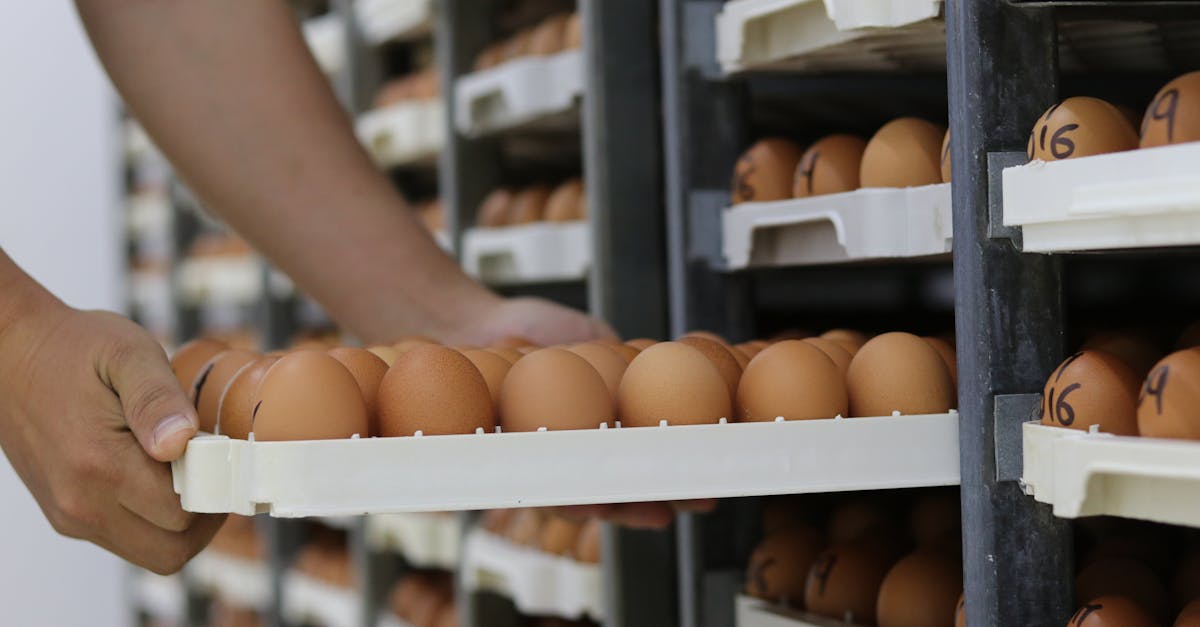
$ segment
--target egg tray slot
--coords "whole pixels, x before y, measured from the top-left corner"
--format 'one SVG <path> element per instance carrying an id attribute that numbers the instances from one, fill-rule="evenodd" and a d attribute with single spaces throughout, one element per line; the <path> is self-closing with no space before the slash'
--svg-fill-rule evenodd
<path id="1" fill-rule="evenodd" d="M 591 233 L 589 224 L 585 221 L 556 223 L 542 222 L 495 228 L 472 228 L 464 232 L 462 257 L 464 269 L 469 274 L 490 285 L 506 285 L 585 280 L 591 266 Z"/>
<path id="2" fill-rule="evenodd" d="M 360 141 L 377 164 L 384 169 L 407 165 L 436 165 L 436 160 L 445 145 L 444 108 L 439 100 L 403 102 L 366 112 L 359 117 L 356 123 L 356 131 Z"/>
<path id="3" fill-rule="evenodd" d="M 477 527 L 468 534 L 464 544 L 461 578 L 464 589 L 470 592 L 491 592 L 510 599 L 521 613 L 532 615 L 551 615 L 566 618 L 582 618 L 586 616 L 597 621 L 603 622 L 603 589 L 601 569 L 598 564 L 589 564 L 517 544 Z"/>
<path id="4" fill-rule="evenodd" d="M 208 549 L 197 555 L 185 568 L 186 576 L 195 588 L 232 605 L 242 608 L 263 611 L 270 607 L 270 575 L 267 565 L 263 562 L 231 556 L 224 553 Z"/>
<path id="5" fill-rule="evenodd" d="M 1192 245 L 1200 244 L 1200 180 L 1195 167 L 1200 160 L 1200 142 L 1195 142 L 1050 162 L 1035 161 L 1003 170 L 1003 224 L 1022 228 L 1023 250 L 1027 252 L 1057 252 Z"/>
<path id="6" fill-rule="evenodd" d="M 674 426 L 557 431 L 280 442 L 255 442 L 205 435 L 192 439 L 184 456 L 173 464 L 174 487 L 185 510 L 200 513 L 267 513 L 277 517 L 293 517 L 470 510 L 672 500 L 954 485 L 959 481 L 957 412 L 945 414 Z"/>
<path id="7" fill-rule="evenodd" d="M 403 556 L 406 562 L 414 567 L 453 570 L 457 568 L 461 548 L 462 526 L 458 516 L 446 513 L 404 513 L 400 514 L 382 514 L 368 517 L 366 524 L 366 535 L 368 546 L 379 551 L 393 551 Z"/>
<path id="8" fill-rule="evenodd" d="M 1021 483 L 1025 492 L 1039 502 L 1052 504 L 1055 516 L 1070 518 L 1098 515 L 1111 515 L 1200 528 L 1200 444 L 1195 442 L 1093 433 L 1029 422 L 1023 425 L 1023 443 L 1024 471 Z"/>
<path id="9" fill-rule="evenodd" d="M 782 267 L 895 258 L 919 257 L 950 253 L 953 238 L 950 183 L 900 189 L 871 188 L 842 193 L 777 201 L 741 203 L 722 212 L 723 254 L 727 269 L 736 270 L 752 267 Z"/>
<path id="10" fill-rule="evenodd" d="M 735 613 L 735 627 L 859 627 L 853 623 L 846 622 L 813 615 L 777 605 L 739 593 L 736 600 Z"/>
<path id="11" fill-rule="evenodd" d="M 358 0 L 354 5 L 354 12 L 362 37 L 368 44 L 377 45 L 392 41 L 410 41 L 430 35 L 434 27 L 433 0 Z"/>
<path id="12" fill-rule="evenodd" d="M 479 137 L 520 127 L 556 130 L 579 127 L 578 102 L 584 91 L 583 54 L 581 50 L 570 50 L 545 57 L 525 57 L 512 60 L 495 67 L 465 75 L 457 79 L 453 96 L 455 126 L 464 136 Z"/>

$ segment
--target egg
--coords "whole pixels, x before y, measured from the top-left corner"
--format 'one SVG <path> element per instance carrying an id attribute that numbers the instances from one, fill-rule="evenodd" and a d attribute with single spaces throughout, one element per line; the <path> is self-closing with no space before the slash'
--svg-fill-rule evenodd
<path id="1" fill-rule="evenodd" d="M 1163 352 L 1155 343 L 1140 333 L 1128 331 L 1110 331 L 1096 334 L 1092 336 L 1083 344 L 1082 349 L 1095 349 L 1105 351 L 1125 361 L 1138 376 L 1144 376 L 1164 356 Z"/>
<path id="2" fill-rule="evenodd" d="M 1173 627 L 1200 627 L 1200 600 L 1195 600 L 1185 606 L 1178 616 Z"/>
<path id="3" fill-rule="evenodd" d="M 723 345 L 728 345 L 728 342 L 720 335 L 710 331 L 702 330 L 693 330 L 679 337 L 680 339 L 688 337 L 696 337 L 708 340 Z"/>
<path id="4" fill-rule="evenodd" d="M 601 521 L 597 518 L 591 518 L 582 527 L 579 534 L 574 552 L 575 558 L 582 563 L 597 564 L 601 562 L 601 548 L 602 526 Z"/>
<path id="5" fill-rule="evenodd" d="M 1049 108 L 1036 122 L 1027 145 L 1027 154 L 1030 160 L 1052 161 L 1132 150 L 1138 146 L 1137 133 L 1131 124 L 1114 105 L 1099 99 L 1090 97 L 1071 97 Z"/>
<path id="6" fill-rule="evenodd" d="M 559 52 L 563 50 L 565 43 L 566 28 L 570 17 L 568 14 L 555 14 L 544 19 L 532 32 L 529 48 L 530 53 L 537 56 L 548 56 Z"/>
<path id="7" fill-rule="evenodd" d="M 765 342 L 751 341 L 738 344 L 734 347 L 749 359 L 751 359 L 764 349 L 768 344 Z"/>
<path id="8" fill-rule="evenodd" d="M 944 137 L 940 153 L 941 155 L 940 159 L 941 179 L 943 183 L 948 183 L 952 182 L 951 154 L 950 133 L 948 129 Z"/>
<path id="9" fill-rule="evenodd" d="M 1068 622 L 1066 627 L 1156 627 L 1160 624 L 1144 608 L 1134 601 L 1120 596 L 1105 596 L 1090 600 L 1078 609 Z"/>
<path id="10" fill-rule="evenodd" d="M 600 375 L 615 403 L 620 381 L 629 363 L 626 359 L 611 348 L 607 346 L 595 343 L 588 343 L 573 346 L 567 350 L 585 359 Z"/>
<path id="11" fill-rule="evenodd" d="M 939 337 L 926 336 L 922 338 L 937 352 L 942 359 L 950 374 L 952 382 L 957 386 L 957 376 L 956 349 L 951 343 Z"/>
<path id="12" fill-rule="evenodd" d="M 491 399 L 492 398 L 494 411 L 499 415 L 499 401 L 501 387 L 513 363 L 504 357 L 493 352 L 479 349 L 461 350 L 464 356 L 468 358 L 482 375 L 488 388 Z"/>
<path id="13" fill-rule="evenodd" d="M 910 513 L 909 522 L 912 537 L 920 547 L 943 547 L 948 543 L 954 544 L 953 549 L 961 550 L 961 546 L 957 543 L 961 534 L 961 504 L 956 492 L 939 492 L 924 495 L 916 501 Z"/>
<path id="14" fill-rule="evenodd" d="M 853 191 L 860 187 L 860 167 L 867 141 L 854 135 L 836 134 L 822 138 L 808 148 L 801 157 L 794 174 L 793 180 L 792 195 L 798 198 Z"/>
<path id="15" fill-rule="evenodd" d="M 500 535 L 510 522 L 513 516 L 517 510 L 509 509 L 498 509 L 496 510 L 488 510 L 483 513 L 480 526 L 486 530 L 494 534 Z"/>
<path id="16" fill-rule="evenodd" d="M 1170 605 L 1169 595 L 1159 575 L 1151 568 L 1141 561 L 1124 557 L 1104 557 L 1093 561 L 1082 568 L 1077 575 L 1075 583 L 1076 599 L 1091 599 L 1110 595 L 1127 597 L 1140 605 L 1153 615 L 1163 617 L 1167 615 Z"/>
<path id="17" fill-rule="evenodd" d="M 1156 95 L 1147 109 L 1141 125 L 1140 148 L 1147 148 L 1187 142 L 1200 141 L 1200 71 L 1194 71 L 1176 78 L 1163 87 Z"/>
<path id="18" fill-rule="evenodd" d="M 889 569 L 890 563 L 876 552 L 860 546 L 844 545 L 830 548 L 817 557 L 809 571 L 805 589 L 805 605 L 808 611 L 814 614 L 862 625 L 875 625 L 877 599 L 880 587 Z"/>
<path id="19" fill-rule="evenodd" d="M 366 350 L 378 357 L 389 367 L 393 364 L 400 354 L 396 349 L 390 346 L 377 345 L 369 347 Z"/>
<path id="20" fill-rule="evenodd" d="M 376 435 L 379 429 L 378 418 L 378 390 L 381 382 L 389 367 L 384 361 L 374 354 L 364 349 L 347 347 L 342 347 L 329 350 L 328 354 L 342 364 L 354 378 L 360 390 L 366 406 L 370 423 L 369 435 Z"/>
<path id="21" fill-rule="evenodd" d="M 533 30 L 523 30 L 517 32 L 506 41 L 502 54 L 504 62 L 525 57 L 530 56 L 533 36 Z"/>
<path id="22" fill-rule="evenodd" d="M 796 607 L 803 607 L 805 587 L 809 571 L 817 557 L 824 548 L 824 542 L 820 533 L 810 526 L 800 525 L 779 530 L 766 536 L 753 551 L 747 569 L 745 590 L 748 595 L 775 603 L 782 603 Z"/>
<path id="23" fill-rule="evenodd" d="M 818 337 L 831 340 L 837 343 L 847 350 L 853 356 L 870 338 L 865 334 L 858 331 L 847 329 L 835 329 L 824 332 Z"/>
<path id="24" fill-rule="evenodd" d="M 393 610 L 399 617 L 415 627 L 432 625 L 444 601 L 435 584 L 426 577 L 418 574 L 414 574 L 403 577 L 394 590 L 392 601 Z"/>
<path id="25" fill-rule="evenodd" d="M 564 37 L 564 49 L 569 50 L 580 49 L 583 45 L 583 34 L 581 14 L 577 11 L 569 15 L 565 28 Z"/>
<path id="26" fill-rule="evenodd" d="M 966 627 L 965 596 L 961 594 L 957 602 L 954 618 L 954 627 Z"/>
<path id="27" fill-rule="evenodd" d="M 802 340 L 787 340 L 772 345 L 755 356 L 743 374 L 736 395 L 739 421 L 771 421 L 779 417 L 790 420 L 823 419 L 846 414 L 848 405 L 844 376 L 836 363 L 817 347 Z"/>
<path id="28" fill-rule="evenodd" d="M 547 202 L 552 192 L 548 186 L 539 184 L 528 187 L 517 193 L 509 209 L 508 224 L 515 225 L 531 223 L 543 220 L 545 214 Z"/>
<path id="29" fill-rule="evenodd" d="M 533 508 L 516 509 L 504 531 L 504 536 L 516 544 L 528 546 L 537 546 L 540 540 L 542 528 L 547 518 L 545 511 Z"/>
<path id="30" fill-rule="evenodd" d="M 1135 435 L 1137 431 L 1137 401 L 1141 380 L 1127 364 L 1112 354 L 1096 350 L 1086 350 L 1070 356 L 1051 374 L 1043 391 L 1042 424 L 1088 431 L 1095 424 L 1102 432 L 1120 435 Z"/>
<path id="31" fill-rule="evenodd" d="M 228 384 L 242 367 L 258 359 L 260 355 L 252 351 L 237 349 L 230 349 L 217 354 L 204 365 L 196 377 L 190 395 L 193 399 L 199 419 L 199 430 L 208 433 L 215 432 L 218 419 L 218 412 L 220 399 Z"/>
<path id="32" fill-rule="evenodd" d="M 842 373 L 843 377 L 848 369 L 852 356 L 842 345 L 832 340 L 818 337 L 811 337 L 800 340 L 815 347 L 830 358 Z"/>
<path id="33" fill-rule="evenodd" d="M 939 353 L 920 337 L 903 332 L 892 332 L 873 337 L 855 354 L 847 371 L 846 383 L 849 399 L 849 416 L 889 416 L 895 411 L 905 414 L 930 414 L 947 412 L 955 406 L 956 389 L 948 368 Z"/>
<path id="34" fill-rule="evenodd" d="M 749 202 L 757 202 L 787 199 L 792 196 L 792 184 L 796 168 L 803 151 L 801 147 L 792 141 L 781 138 L 768 138 L 759 141 L 749 148 L 736 162 L 732 184 L 732 200 L 734 204 Z"/>
<path id="35" fill-rule="evenodd" d="M 761 511 L 762 527 L 764 536 L 793 526 L 805 524 L 811 522 L 808 516 L 809 510 L 804 508 L 799 497 L 793 496 L 777 496 L 764 499 Z"/>
<path id="36" fill-rule="evenodd" d="M 432 627 L 459 627 L 459 622 L 457 610 L 453 602 L 444 604 L 439 610 Z"/>
<path id="37" fill-rule="evenodd" d="M 543 427 L 549 430 L 594 429 L 604 424 L 612 427 L 614 416 L 612 396 L 603 378 L 583 357 L 563 349 L 547 348 L 531 352 L 512 366 L 503 384 L 500 397 L 500 422 L 504 432 L 535 431 Z"/>
<path id="38" fill-rule="evenodd" d="M 1143 383 L 1138 399 L 1137 412 L 1137 426 L 1140 434 L 1149 437 L 1200 439 L 1200 349 L 1193 348 L 1172 353 L 1155 365 Z"/>
<path id="39" fill-rule="evenodd" d="M 952 627 L 958 599 L 963 591 L 962 565 L 959 561 L 937 551 L 925 550 L 915 552 L 902 559 L 889 570 L 880 587 L 877 602 L 877 626 L 882 627 Z"/>
<path id="40" fill-rule="evenodd" d="M 703 353 L 691 346 L 676 342 L 661 342 L 644 349 L 628 366 L 618 391 L 618 415 L 624 427 L 657 426 L 663 419 L 672 425 L 716 423 L 722 418 L 732 418 L 733 414 L 727 383 L 719 371 Z"/>
<path id="41" fill-rule="evenodd" d="M 504 43 L 501 42 L 490 45 L 485 48 L 476 56 L 473 66 L 473 71 L 479 72 L 493 67 L 504 61 L 503 56 L 505 48 Z"/>
<path id="42" fill-rule="evenodd" d="M 440 345 L 434 340 L 424 336 L 407 336 L 394 343 L 393 347 L 399 356 L 415 348 L 426 345 Z"/>
<path id="43" fill-rule="evenodd" d="M 581 178 L 573 178 L 559 185 L 549 197 L 545 207 L 545 221 L 560 222 L 574 221 L 583 219 L 580 209 L 580 202 L 584 193 L 583 184 Z"/>
<path id="44" fill-rule="evenodd" d="M 254 396 L 256 400 L 251 412 L 252 428 L 255 439 L 263 441 L 308 440 L 347 438 L 357 434 L 365 437 L 369 431 L 367 411 L 357 382 L 341 363 L 324 353 L 310 349 L 287 354 L 274 363 L 263 376 Z"/>
<path id="45" fill-rule="evenodd" d="M 512 348 L 502 347 L 491 347 L 483 350 L 485 350 L 503 358 L 511 364 L 514 364 L 522 358 L 524 354 Z"/>
<path id="46" fill-rule="evenodd" d="M 482 428 L 486 433 L 494 431 L 496 419 L 491 396 L 485 378 L 468 358 L 450 348 L 430 344 L 416 347 L 400 356 L 384 376 L 379 388 L 380 436 L 409 436 L 420 430 L 425 435 L 468 434 Z"/>
<path id="47" fill-rule="evenodd" d="M 219 353 L 229 349 L 228 343 L 203 338 L 189 341 L 178 348 L 171 358 L 171 365 L 173 372 L 183 391 L 190 394 L 197 376 L 203 366 Z"/>
<path id="48" fill-rule="evenodd" d="M 656 340 L 645 338 L 636 338 L 625 342 L 625 344 L 641 351 L 645 350 L 645 349 L 658 343 Z"/>
<path id="49" fill-rule="evenodd" d="M 679 338 L 676 342 L 690 346 L 700 351 L 717 369 L 726 383 L 731 400 L 736 397 L 739 383 L 743 369 L 736 358 L 723 342 L 718 342 L 700 335 L 691 335 Z"/>
<path id="50" fill-rule="evenodd" d="M 608 347 L 622 357 L 628 365 L 641 351 L 635 347 L 624 344 L 619 344 Z"/>
<path id="51" fill-rule="evenodd" d="M 891 526 L 892 516 L 881 507 L 874 499 L 860 497 L 842 501 L 831 513 L 828 521 L 827 536 L 831 544 L 840 545 L 855 543 L 880 530 Z"/>
<path id="52" fill-rule="evenodd" d="M 567 555 L 573 552 L 577 544 L 581 529 L 580 524 L 557 515 L 550 515 L 546 519 L 542 527 L 539 540 L 539 545 L 542 551 L 556 555 Z"/>
<path id="53" fill-rule="evenodd" d="M 509 188 L 497 188 L 488 194 L 479 206 L 476 213 L 478 227 L 496 227 L 508 225 L 511 213 L 511 208 L 515 199 L 514 193 Z"/>
<path id="54" fill-rule="evenodd" d="M 492 348 L 510 348 L 517 349 L 527 347 L 537 347 L 536 343 L 526 337 L 514 335 L 510 335 L 502 338 L 496 341 L 492 344 Z"/>
<path id="55" fill-rule="evenodd" d="M 275 355 L 265 355 L 254 361 L 245 365 L 231 378 L 222 395 L 218 407 L 218 421 L 217 426 L 219 434 L 238 439 L 248 439 L 252 426 L 252 413 L 255 402 L 255 396 L 260 382 L 269 369 L 281 356 Z"/>
<path id="56" fill-rule="evenodd" d="M 860 177 L 861 186 L 867 188 L 903 188 L 941 183 L 940 149 L 947 127 L 918 118 L 906 117 L 889 122 L 879 129 L 867 144 L 861 160 Z"/>

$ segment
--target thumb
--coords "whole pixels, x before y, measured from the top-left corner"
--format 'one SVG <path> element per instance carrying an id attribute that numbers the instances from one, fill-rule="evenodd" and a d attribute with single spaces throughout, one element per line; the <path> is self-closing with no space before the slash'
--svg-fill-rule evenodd
<path id="1" fill-rule="evenodd" d="M 159 461 L 168 462 L 179 458 L 185 450 L 188 442 L 198 431 L 198 417 L 195 409 L 186 397 L 175 377 L 163 349 L 150 339 L 146 344 L 136 342 L 114 352 L 107 364 L 107 378 L 119 398 L 127 424 L 147 454 Z"/>

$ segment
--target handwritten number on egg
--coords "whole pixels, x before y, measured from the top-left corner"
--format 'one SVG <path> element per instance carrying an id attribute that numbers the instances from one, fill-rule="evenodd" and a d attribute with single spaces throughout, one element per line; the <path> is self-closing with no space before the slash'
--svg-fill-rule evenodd
<path id="1" fill-rule="evenodd" d="M 1089 603 L 1080 608 L 1077 611 L 1068 624 L 1072 626 L 1076 626 L 1080 625 L 1093 613 L 1102 609 L 1103 609 L 1103 604 Z"/>
<path id="2" fill-rule="evenodd" d="M 1167 125 L 1167 143 L 1171 143 L 1173 139 L 1173 132 L 1180 91 L 1176 89 L 1171 89 L 1162 93 L 1151 105 L 1150 114 L 1144 121 L 1142 131 L 1143 137 L 1149 123 L 1165 120 Z"/>
<path id="3" fill-rule="evenodd" d="M 1161 365 L 1149 374 L 1145 382 L 1139 400 L 1139 407 L 1148 395 L 1155 398 L 1156 408 L 1156 414 L 1161 416 L 1163 394 L 1168 377 L 1170 369 L 1168 365 Z"/>
<path id="4" fill-rule="evenodd" d="M 1051 141 L 1051 154 L 1057 159 L 1065 159 L 1071 156 L 1074 152 L 1076 147 L 1073 141 L 1063 135 L 1079 128 L 1079 124 L 1067 124 L 1057 130 L 1053 135 Z"/>
<path id="5" fill-rule="evenodd" d="M 738 163 L 744 167 L 737 167 L 738 172 L 734 181 L 734 186 L 739 196 L 747 200 L 753 200 L 755 196 L 755 189 L 749 182 L 750 176 L 755 173 L 756 169 L 753 160 L 745 159 Z"/>
<path id="6" fill-rule="evenodd" d="M 1073 383 L 1062 390 L 1062 393 L 1055 397 L 1055 388 L 1051 388 L 1050 392 L 1046 400 L 1046 410 L 1053 415 L 1058 423 L 1064 426 L 1070 426 L 1075 420 L 1075 412 L 1072 406 L 1066 402 L 1067 396 L 1074 391 L 1082 387 L 1081 383 Z"/>
<path id="7" fill-rule="evenodd" d="M 804 159 L 801 163 L 801 168 L 800 173 L 804 181 L 804 185 L 807 193 L 812 195 L 813 191 L 813 178 L 815 170 L 815 166 L 820 156 L 819 151 L 812 151 L 806 155 Z"/>
<path id="8" fill-rule="evenodd" d="M 818 591 L 822 597 L 825 593 L 827 583 L 838 560 L 837 554 L 826 554 L 821 562 L 816 565 L 815 572 L 819 586 Z"/>
<path id="9" fill-rule="evenodd" d="M 1077 352 L 1066 359 L 1059 367 L 1055 374 L 1055 383 L 1061 378 L 1067 367 L 1082 356 L 1083 352 Z"/>

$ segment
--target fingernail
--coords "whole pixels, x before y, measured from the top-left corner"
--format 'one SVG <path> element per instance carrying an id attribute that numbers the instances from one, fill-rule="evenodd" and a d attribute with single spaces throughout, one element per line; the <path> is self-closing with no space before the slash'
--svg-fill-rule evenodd
<path id="1" fill-rule="evenodd" d="M 179 432 L 195 428 L 195 424 L 188 416 L 180 414 L 171 416 L 161 421 L 155 429 L 153 435 L 156 449 L 160 444 Z"/>

